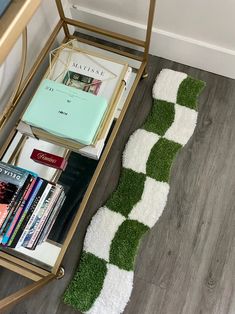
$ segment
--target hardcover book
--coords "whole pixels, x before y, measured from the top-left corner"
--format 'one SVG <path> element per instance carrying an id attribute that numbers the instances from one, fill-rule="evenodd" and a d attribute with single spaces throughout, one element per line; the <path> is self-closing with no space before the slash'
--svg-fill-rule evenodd
<path id="1" fill-rule="evenodd" d="M 47 78 L 88 92 L 98 96 L 101 96 L 105 98 L 111 108 L 115 97 L 120 88 L 120 84 L 124 77 L 128 68 L 127 63 L 121 62 L 112 58 L 107 58 L 105 55 L 97 54 L 79 48 L 73 47 L 69 43 L 63 47 L 51 52 L 51 55 L 56 55 L 55 62 L 51 67 L 51 69 Z M 77 44 L 74 40 L 73 45 Z"/>
<path id="2" fill-rule="evenodd" d="M 46 132 L 57 137 L 74 141 L 86 145 L 90 145 L 94 138 L 107 108 L 107 103 L 106 99 L 100 96 L 95 96 L 90 93 L 85 92 L 75 88 L 46 79 L 42 81 L 28 108 L 23 116 L 22 121 L 31 126 L 41 129 Z"/>

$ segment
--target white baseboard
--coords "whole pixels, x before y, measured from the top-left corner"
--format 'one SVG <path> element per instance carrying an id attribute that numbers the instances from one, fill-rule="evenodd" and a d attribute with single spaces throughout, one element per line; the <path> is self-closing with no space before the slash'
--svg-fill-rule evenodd
<path id="1" fill-rule="evenodd" d="M 160 29 L 156 28 L 153 28 L 151 41 L 150 52 L 151 54 L 201 69 L 235 79 L 235 51 L 194 39 Z M 71 5 L 70 9 L 72 17 L 81 20 L 81 21 L 93 24 L 98 27 L 106 28 L 112 31 L 117 31 L 127 35 L 139 38 L 144 39 L 146 26 L 117 17 L 76 5 Z"/>

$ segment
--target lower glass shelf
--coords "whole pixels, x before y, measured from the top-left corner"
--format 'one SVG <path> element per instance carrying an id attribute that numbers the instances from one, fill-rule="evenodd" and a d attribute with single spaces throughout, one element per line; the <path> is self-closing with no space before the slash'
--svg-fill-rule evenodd
<path id="1" fill-rule="evenodd" d="M 8 254 L 21 259 L 34 265 L 49 271 L 53 268 L 60 253 L 61 249 L 61 245 L 58 244 L 51 241 L 46 241 L 42 243 L 43 244 L 37 246 L 35 250 L 30 250 L 23 247 L 16 249 L 4 248 L 0 248 L 0 251 L 2 251 Z"/>
<path id="2" fill-rule="evenodd" d="M 59 183 L 64 186 L 66 194 L 66 199 L 54 224 L 48 237 L 47 241 L 37 246 L 35 250 L 26 249 L 22 247 L 15 249 L 2 249 L 3 251 L 15 256 L 19 257 L 37 266 L 47 269 L 53 267 L 60 252 L 60 247 L 61 247 L 73 221 L 73 219 L 77 211 L 98 163 L 97 160 L 90 159 L 72 151 L 68 160 L 68 164 L 64 172 L 60 173 L 58 180 Z M 49 167 L 37 163 L 38 173 L 41 177 L 44 171 L 48 180 L 48 172 L 45 172 L 45 168 Z M 49 171 L 50 175 L 54 176 L 54 169 L 50 167 Z M 19 159 L 17 165 L 18 166 L 23 167 Z M 28 170 L 34 170 L 29 165 Z M 22 160 L 25 160 L 24 156 L 20 156 Z"/>

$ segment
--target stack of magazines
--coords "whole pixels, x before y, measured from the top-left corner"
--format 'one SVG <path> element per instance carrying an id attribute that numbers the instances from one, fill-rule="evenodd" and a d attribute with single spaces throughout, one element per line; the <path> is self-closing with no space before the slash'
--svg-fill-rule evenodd
<path id="1" fill-rule="evenodd" d="M 6 163 L 0 162 L 0 240 L 1 246 L 14 248 L 22 246 L 29 249 L 34 249 L 41 243 L 46 240 L 65 199 L 65 193 L 63 188 L 61 185 L 52 183 L 39 177 L 34 173 L 24 169 L 16 167 Z"/>

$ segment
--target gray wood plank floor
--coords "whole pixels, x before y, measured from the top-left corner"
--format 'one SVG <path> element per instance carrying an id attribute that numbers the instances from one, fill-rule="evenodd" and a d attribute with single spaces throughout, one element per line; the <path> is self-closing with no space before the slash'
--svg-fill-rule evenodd
<path id="1" fill-rule="evenodd" d="M 171 187 L 166 209 L 156 225 L 143 239 L 137 259 L 133 294 L 124 314 L 235 314 L 235 308 L 235 123 L 235 81 L 203 71 L 155 57 L 150 57 L 149 68 L 149 77 L 141 82 L 138 90 L 135 94 L 122 128 L 106 163 L 88 206 L 63 262 L 66 270 L 65 278 L 52 283 L 38 293 L 11 309 L 7 314 L 73 314 L 78 313 L 62 303 L 60 299 L 76 268 L 81 251 L 83 239 L 87 225 L 92 216 L 99 206 L 103 204 L 117 184 L 121 165 L 121 152 L 130 134 L 142 124 L 150 109 L 152 101 L 151 90 L 156 76 L 163 67 L 185 72 L 196 78 L 206 81 L 207 86 L 200 99 L 198 122 L 194 135 L 177 157 L 172 168 L 170 183 Z M 4 269 L 0 269 L 0 298 L 26 285 L 29 281 Z"/>

